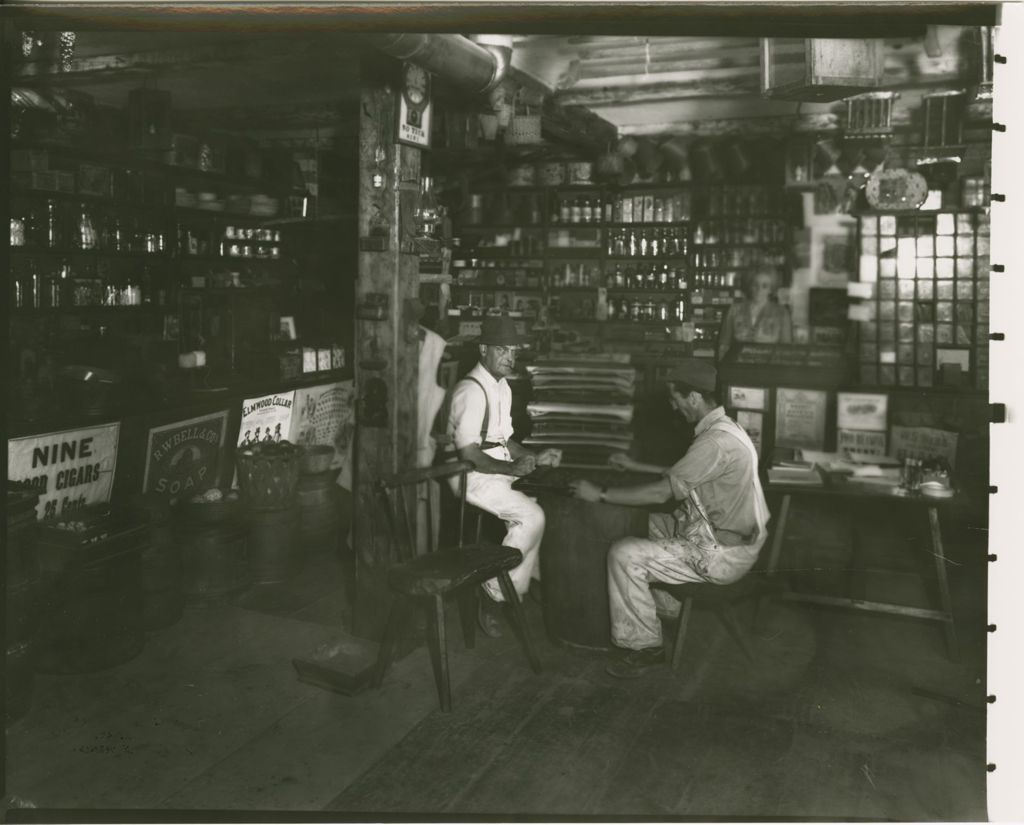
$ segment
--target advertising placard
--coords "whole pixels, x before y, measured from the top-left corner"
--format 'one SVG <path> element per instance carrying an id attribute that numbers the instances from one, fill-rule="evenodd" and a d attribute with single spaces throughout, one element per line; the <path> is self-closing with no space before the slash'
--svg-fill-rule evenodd
<path id="1" fill-rule="evenodd" d="M 109 503 L 116 464 L 120 425 L 114 423 L 101 426 L 63 431 L 8 440 L 8 479 L 30 483 L 41 494 L 36 514 L 40 518 L 53 518 L 67 515 L 87 505 Z"/>
<path id="2" fill-rule="evenodd" d="M 335 455 L 330 467 L 339 468 L 342 464 L 354 427 L 354 390 L 352 380 L 296 390 L 291 425 L 290 440 L 300 446 L 329 445 L 335 447 Z"/>
<path id="3" fill-rule="evenodd" d="M 778 388 L 776 392 L 776 421 L 775 444 L 780 447 L 817 449 L 824 450 L 827 394 L 825 391 L 801 389 Z"/>
<path id="4" fill-rule="evenodd" d="M 242 407 L 242 412 L 237 443 L 239 445 L 264 441 L 277 441 L 289 439 L 295 394 L 295 390 L 251 399 L 244 399 Z"/>
<path id="5" fill-rule="evenodd" d="M 163 496 L 172 501 L 184 496 L 190 497 L 215 485 L 217 480 L 221 450 L 225 441 L 228 410 L 150 429 L 148 437 L 143 492 Z"/>

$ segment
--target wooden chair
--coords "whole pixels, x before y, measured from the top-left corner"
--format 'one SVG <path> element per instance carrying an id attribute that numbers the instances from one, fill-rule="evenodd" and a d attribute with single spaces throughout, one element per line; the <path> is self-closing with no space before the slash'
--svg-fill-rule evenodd
<path id="1" fill-rule="evenodd" d="M 737 602 L 749 596 L 755 591 L 757 578 L 749 573 L 737 582 L 726 585 L 703 583 L 672 584 L 660 582 L 652 583 L 651 587 L 668 593 L 682 603 L 672 649 L 671 663 L 673 670 L 677 669 L 682 657 L 682 650 L 694 604 L 705 606 L 714 612 L 718 619 L 751 661 L 753 657 L 747 635 L 736 614 L 735 606 Z"/>
<path id="2" fill-rule="evenodd" d="M 479 584 L 497 578 L 508 606 L 510 621 L 522 644 L 531 668 L 538 674 L 541 669 L 509 571 L 521 562 L 522 554 L 517 548 L 478 542 L 464 543 L 466 473 L 474 467 L 470 462 L 459 461 L 403 473 L 382 480 L 378 483 L 388 502 L 389 523 L 402 560 L 388 570 L 388 582 L 396 597 L 389 615 L 375 670 L 373 685 L 379 688 L 393 657 L 395 645 L 411 606 L 418 602 L 426 609 L 429 632 L 429 644 L 441 707 L 446 713 L 452 709 L 445 622 L 445 599 L 451 595 L 458 598 L 465 644 L 469 648 L 474 647 Z M 456 475 L 460 476 L 458 544 L 453 547 L 429 548 L 429 552 L 417 556 L 414 524 L 409 514 L 416 498 L 405 494 L 431 480 L 446 479 Z"/>

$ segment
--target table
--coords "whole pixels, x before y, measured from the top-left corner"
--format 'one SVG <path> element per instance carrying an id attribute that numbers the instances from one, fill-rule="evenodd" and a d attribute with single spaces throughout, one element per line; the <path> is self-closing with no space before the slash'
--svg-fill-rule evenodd
<path id="1" fill-rule="evenodd" d="M 895 502 L 916 512 L 925 511 L 929 524 L 931 548 L 938 585 L 938 605 L 927 608 L 865 600 L 849 596 L 820 595 L 786 590 L 783 597 L 788 600 L 848 608 L 869 612 L 909 617 L 941 623 L 948 657 L 955 661 L 957 656 L 956 637 L 938 512 L 953 505 L 957 499 L 928 497 L 919 493 L 902 494 L 893 488 L 847 480 L 841 475 L 822 473 L 823 485 L 791 484 L 768 484 L 765 493 L 782 495 L 782 503 L 778 518 L 774 526 L 767 571 L 770 576 L 777 575 L 791 502 L 794 496 L 811 497 L 860 503 L 869 507 L 880 502 Z M 856 519 L 852 524 L 854 557 L 859 556 L 860 538 Z"/>
<path id="2" fill-rule="evenodd" d="M 555 642 L 585 649 L 606 650 L 611 648 L 607 568 L 607 553 L 613 541 L 628 536 L 647 536 L 649 511 L 645 508 L 586 502 L 572 497 L 564 486 L 574 479 L 584 478 L 600 485 L 621 486 L 648 482 L 658 477 L 653 475 L 604 470 L 577 470 L 560 468 L 547 474 L 544 487 L 532 486 L 526 476 L 512 486 L 537 498 L 545 513 L 546 525 L 540 552 L 541 585 L 544 597 L 544 620 L 549 637 Z"/>

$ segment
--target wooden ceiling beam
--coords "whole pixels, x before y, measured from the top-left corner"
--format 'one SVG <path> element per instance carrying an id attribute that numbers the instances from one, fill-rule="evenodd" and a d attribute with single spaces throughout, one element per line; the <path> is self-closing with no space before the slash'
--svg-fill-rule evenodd
<path id="1" fill-rule="evenodd" d="M 758 74 L 760 70 L 755 70 L 750 67 L 734 67 L 730 68 L 665 72 L 655 75 L 632 74 L 604 77 L 582 78 L 572 87 L 573 91 L 579 91 L 612 87 L 619 87 L 625 90 L 631 90 L 660 83 L 700 83 L 708 81 L 741 77 L 749 77 L 751 73 Z"/>
<path id="2" fill-rule="evenodd" d="M 656 77 L 662 75 L 685 71 L 698 72 L 734 68 L 742 68 L 759 72 L 760 56 L 756 51 L 745 55 L 728 58 L 717 57 L 679 61 L 652 61 L 648 64 L 634 60 L 622 63 L 596 65 L 588 61 L 580 61 L 580 79 L 585 79 L 614 77 L 621 77 L 627 75 Z"/>
<path id="3" fill-rule="evenodd" d="M 759 94 L 759 75 L 751 73 L 745 76 L 684 83 L 657 83 L 639 88 L 632 89 L 625 95 L 620 88 L 604 87 L 579 90 L 573 89 L 555 93 L 555 100 L 564 105 L 578 105 L 590 108 L 606 106 L 623 106 L 642 103 L 663 102 L 703 98 L 746 97 Z"/>
<path id="4" fill-rule="evenodd" d="M 780 137 L 793 132 L 823 132 L 839 130 L 841 124 L 839 116 L 833 113 L 816 113 L 812 114 L 748 118 L 710 119 L 680 122 L 630 124 L 620 125 L 619 130 L 622 135 L 670 135 L 686 137 L 745 136 L 769 136 Z"/>

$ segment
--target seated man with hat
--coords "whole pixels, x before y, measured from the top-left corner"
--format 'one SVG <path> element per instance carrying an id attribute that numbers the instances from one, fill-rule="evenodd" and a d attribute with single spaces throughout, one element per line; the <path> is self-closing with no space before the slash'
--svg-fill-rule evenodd
<path id="1" fill-rule="evenodd" d="M 506 378 L 514 372 L 517 349 L 529 341 L 518 333 L 513 318 L 503 315 L 484 318 L 479 343 L 480 362 L 455 386 L 451 399 L 448 432 L 460 458 L 476 465 L 467 477 L 466 499 L 470 504 L 496 516 L 505 523 L 507 532 L 502 544 L 520 549 L 524 560 L 509 573 L 519 596 L 527 594 L 532 579 L 538 578 L 538 554 L 545 524 L 544 513 L 536 501 L 511 487 L 515 478 L 530 473 L 539 465 L 556 465 L 560 457 L 559 450 L 547 449 L 536 454 L 512 440 L 511 391 Z M 484 590 L 489 599 L 481 599 L 479 622 L 487 636 L 497 637 L 502 634 L 495 613 L 495 603 L 504 600 L 496 579 L 485 583 Z"/>
<path id="2" fill-rule="evenodd" d="M 613 643 L 626 651 L 624 656 L 607 667 L 608 673 L 621 678 L 634 678 L 665 661 L 662 633 L 650 582 L 731 584 L 750 571 L 765 540 L 769 513 L 758 475 L 758 453 L 745 431 L 726 415 L 716 396 L 717 373 L 713 365 L 694 359 L 685 359 L 666 378 L 671 407 L 696 427 L 693 441 L 683 457 L 670 468 L 654 468 L 618 456 L 613 462 L 626 469 L 659 470 L 663 475 L 659 480 L 636 486 L 601 488 L 583 479 L 572 483 L 574 495 L 585 500 L 637 506 L 660 504 L 673 498 L 680 504 L 673 514 L 651 513 L 647 538 L 623 538 L 614 543 L 608 553 L 609 594 Z"/>

